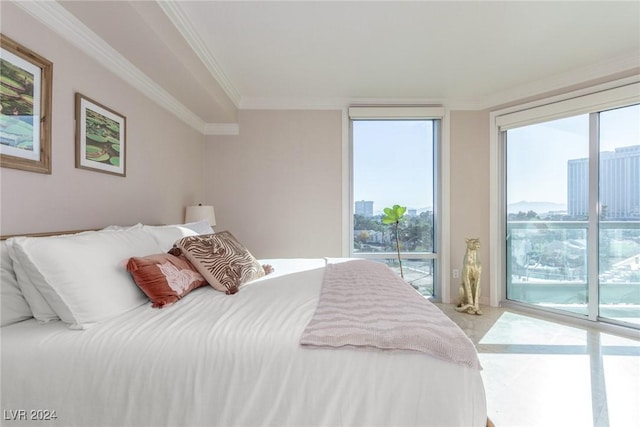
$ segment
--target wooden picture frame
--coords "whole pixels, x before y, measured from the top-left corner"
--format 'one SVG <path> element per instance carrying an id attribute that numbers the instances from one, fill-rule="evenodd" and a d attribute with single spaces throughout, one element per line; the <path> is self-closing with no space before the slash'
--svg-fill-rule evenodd
<path id="1" fill-rule="evenodd" d="M 0 34 L 0 166 L 3 167 L 47 174 L 51 174 L 51 137 L 52 83 L 53 63 L 4 35 Z"/>
<path id="2" fill-rule="evenodd" d="M 76 114 L 76 168 L 91 170 L 126 177 L 126 117 L 103 105 L 77 92 L 75 96 Z"/>

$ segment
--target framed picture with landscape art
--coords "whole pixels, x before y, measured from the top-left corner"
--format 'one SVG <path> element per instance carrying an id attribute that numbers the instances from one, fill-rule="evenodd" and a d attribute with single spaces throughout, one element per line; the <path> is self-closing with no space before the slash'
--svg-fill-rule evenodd
<path id="1" fill-rule="evenodd" d="M 52 63 L 13 40 L 0 33 L 0 166 L 10 168 L 47 174 L 51 174 L 51 139 Z"/>
<path id="2" fill-rule="evenodd" d="M 126 118 L 112 110 L 76 92 L 76 167 L 122 176 L 126 176 Z"/>

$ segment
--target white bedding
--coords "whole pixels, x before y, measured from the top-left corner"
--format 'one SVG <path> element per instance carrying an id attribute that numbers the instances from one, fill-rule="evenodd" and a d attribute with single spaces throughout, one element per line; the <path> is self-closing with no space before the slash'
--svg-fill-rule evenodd
<path id="1" fill-rule="evenodd" d="M 1 328 L 2 364 L 2 425 L 121 426 L 349 426 L 353 425 L 372 426 L 484 426 L 486 422 L 486 402 L 480 371 L 413 352 L 305 348 L 299 345 L 300 336 L 316 309 L 325 263 L 323 259 L 295 260 L 261 260 L 275 266 L 275 273 L 243 286 L 236 295 L 229 296 L 207 287 L 197 289 L 172 306 L 164 309 L 153 309 L 147 304 L 83 331 L 71 330 L 64 323 L 39 324 L 32 319 Z M 31 410 L 55 411 L 57 419 L 50 421 L 30 421 Z M 10 420 L 18 410 L 24 410 L 27 420 Z"/>

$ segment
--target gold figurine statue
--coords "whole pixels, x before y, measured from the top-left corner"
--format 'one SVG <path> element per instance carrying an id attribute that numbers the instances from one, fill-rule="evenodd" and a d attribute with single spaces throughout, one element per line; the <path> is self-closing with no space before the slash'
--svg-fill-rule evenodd
<path id="1" fill-rule="evenodd" d="M 479 315 L 483 314 L 479 304 L 481 289 L 480 283 L 482 268 L 478 258 L 478 251 L 480 247 L 480 240 L 477 238 L 465 238 L 466 246 L 466 250 L 463 263 L 461 282 L 459 289 L 459 301 L 456 311 Z"/>

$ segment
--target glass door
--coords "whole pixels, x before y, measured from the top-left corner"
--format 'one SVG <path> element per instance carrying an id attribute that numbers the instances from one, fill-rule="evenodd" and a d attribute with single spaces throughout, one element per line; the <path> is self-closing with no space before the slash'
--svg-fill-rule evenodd
<path id="1" fill-rule="evenodd" d="M 507 299 L 584 315 L 588 315 L 588 236 L 589 214 L 588 193 L 589 181 L 588 159 L 589 153 L 589 115 L 582 115 L 508 130 L 506 138 L 507 265 Z"/>
<path id="2" fill-rule="evenodd" d="M 506 166 L 506 239 L 507 299 L 524 303 L 585 316 L 592 320 L 605 319 L 611 322 L 640 326 L 640 104 L 594 112 L 510 129 L 505 132 Z"/>
<path id="3" fill-rule="evenodd" d="M 599 113 L 599 205 L 600 209 L 599 222 L 599 316 L 616 321 L 640 325 L 640 104 Z"/>

